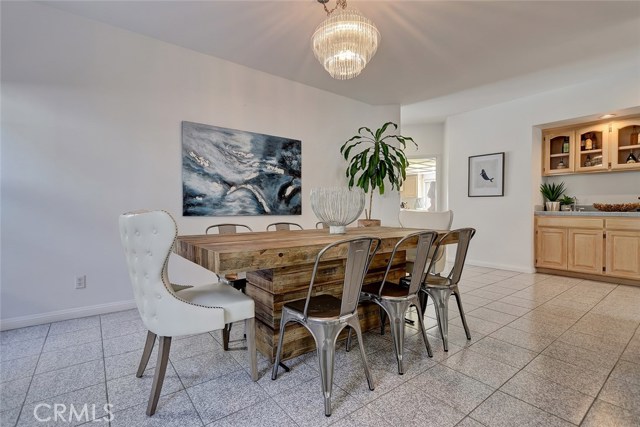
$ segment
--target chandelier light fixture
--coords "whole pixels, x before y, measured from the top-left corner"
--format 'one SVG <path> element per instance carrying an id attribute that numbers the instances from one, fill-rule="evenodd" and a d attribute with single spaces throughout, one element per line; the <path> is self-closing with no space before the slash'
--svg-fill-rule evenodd
<path id="1" fill-rule="evenodd" d="M 345 80 L 358 76 L 375 54 L 380 40 L 380 33 L 372 22 L 355 9 L 348 9 L 346 0 L 337 0 L 334 8 L 329 10 L 326 4 L 330 0 L 316 0 L 323 5 L 328 17 L 316 29 L 312 37 L 312 48 L 316 57 L 334 79 Z"/>

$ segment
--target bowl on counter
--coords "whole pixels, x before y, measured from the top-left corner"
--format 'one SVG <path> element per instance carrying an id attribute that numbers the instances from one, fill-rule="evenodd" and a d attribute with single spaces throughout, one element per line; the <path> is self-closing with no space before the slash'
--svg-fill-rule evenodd
<path id="1" fill-rule="evenodd" d="M 640 203 L 628 203 L 614 204 L 594 203 L 593 206 L 596 210 L 607 212 L 631 212 L 640 210 Z"/>

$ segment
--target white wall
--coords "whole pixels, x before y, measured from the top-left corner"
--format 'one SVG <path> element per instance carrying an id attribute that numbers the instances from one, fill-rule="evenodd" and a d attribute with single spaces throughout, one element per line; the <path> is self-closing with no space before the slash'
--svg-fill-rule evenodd
<path id="1" fill-rule="evenodd" d="M 410 124 L 402 124 L 403 135 L 412 137 L 418 145 L 417 148 L 408 145 L 405 153 L 409 159 L 414 158 L 419 159 L 436 156 L 437 162 L 436 178 L 437 184 L 436 190 L 437 194 L 436 205 L 436 210 L 443 210 L 446 205 L 446 193 L 444 187 L 444 176 L 446 176 L 445 164 L 443 160 L 444 146 L 444 122 L 440 123 Z"/>
<path id="2" fill-rule="evenodd" d="M 533 206 L 542 202 L 538 189 L 541 179 L 540 165 L 541 153 L 540 131 L 536 126 L 546 123 L 633 107 L 640 104 L 640 68 L 636 62 L 634 66 L 606 74 L 598 79 L 572 86 L 531 96 L 449 117 L 445 126 L 445 155 L 448 173 L 449 208 L 453 209 L 456 227 L 468 226 L 475 227 L 478 231 L 470 247 L 467 259 L 473 264 L 527 271 L 533 271 Z M 468 157 L 474 155 L 505 151 L 505 197 L 477 198 L 467 198 Z M 640 172 L 613 173 L 607 181 L 613 190 L 621 180 L 640 183 Z"/>
<path id="3" fill-rule="evenodd" d="M 133 299 L 117 231 L 117 218 L 120 213 L 138 208 L 165 209 L 173 213 L 183 234 L 201 234 L 208 224 L 235 220 L 259 229 L 276 220 L 293 220 L 311 228 L 316 221 L 308 202 L 309 190 L 315 186 L 345 185 L 344 162 L 339 155 L 339 146 L 362 126 L 377 127 L 386 121 L 400 122 L 399 106 L 375 107 L 62 12 L 37 3 L 2 2 L 2 11 L 1 284 L 2 288 L 1 317 L 4 328 L 125 307 Z M 303 160 L 303 215 L 290 217 L 195 218 L 181 216 L 181 120 L 301 139 Z M 387 223 L 395 223 L 400 201 L 396 192 L 374 202 L 374 215 Z M 87 275 L 87 290 L 74 290 L 74 280 L 77 275 Z"/>

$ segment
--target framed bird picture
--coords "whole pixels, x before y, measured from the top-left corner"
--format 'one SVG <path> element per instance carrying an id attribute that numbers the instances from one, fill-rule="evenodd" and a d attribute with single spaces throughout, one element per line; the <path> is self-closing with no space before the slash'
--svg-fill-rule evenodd
<path id="1" fill-rule="evenodd" d="M 468 197 L 499 197 L 504 196 L 504 163 L 505 152 L 488 154 L 469 157 L 468 172 Z"/>

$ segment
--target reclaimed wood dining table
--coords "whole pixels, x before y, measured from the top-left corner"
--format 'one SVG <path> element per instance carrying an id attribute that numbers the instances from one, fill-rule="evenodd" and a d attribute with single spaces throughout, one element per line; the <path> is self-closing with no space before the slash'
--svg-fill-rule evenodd
<path id="1" fill-rule="evenodd" d="M 274 362 L 277 347 L 282 306 L 288 302 L 306 297 L 316 256 L 326 245 L 343 239 L 361 236 L 371 236 L 380 238 L 382 243 L 363 282 L 368 283 L 382 280 L 391 252 L 398 241 L 407 235 L 420 230 L 415 229 L 392 227 L 368 227 L 364 228 L 346 228 L 346 234 L 329 234 L 327 229 L 298 230 L 270 232 L 253 232 L 222 235 L 178 235 L 174 249 L 175 253 L 220 275 L 235 272 L 246 272 L 246 294 L 255 299 L 256 331 L 257 349 Z M 328 294 L 341 296 L 346 253 L 333 251 L 319 265 L 313 295 Z M 283 361 L 315 349 L 315 341 L 304 327 L 296 323 L 292 323 L 287 326 L 283 348 Z M 362 331 L 379 327 L 380 318 L 378 306 L 372 303 L 361 303 L 358 308 Z M 394 281 L 405 275 L 406 250 L 416 246 L 417 240 L 408 239 L 395 255 L 388 279 Z"/>

